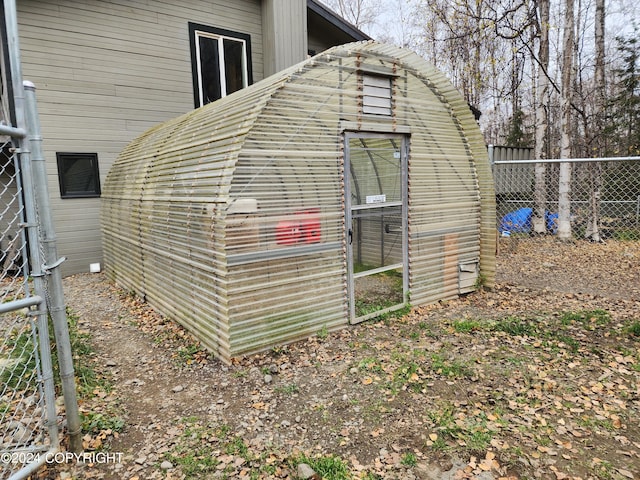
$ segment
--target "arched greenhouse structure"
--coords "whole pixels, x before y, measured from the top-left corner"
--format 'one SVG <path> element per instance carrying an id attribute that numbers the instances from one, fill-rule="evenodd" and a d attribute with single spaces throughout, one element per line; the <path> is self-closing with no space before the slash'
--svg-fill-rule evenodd
<path id="1" fill-rule="evenodd" d="M 495 198 L 487 152 L 479 127 L 468 105 L 444 76 L 411 51 L 373 42 L 360 42 L 334 48 L 227 97 L 162 124 L 139 136 L 123 151 L 109 173 L 103 191 L 102 228 L 107 272 L 118 284 L 143 296 L 153 307 L 192 331 L 214 354 L 225 360 L 303 338 L 324 328 L 334 330 L 395 309 L 447 299 L 475 289 L 479 283 L 493 284 L 495 273 Z"/>

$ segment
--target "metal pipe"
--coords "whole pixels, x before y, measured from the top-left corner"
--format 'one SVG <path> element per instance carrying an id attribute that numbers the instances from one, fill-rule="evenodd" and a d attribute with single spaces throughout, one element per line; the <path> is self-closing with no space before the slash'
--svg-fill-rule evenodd
<path id="1" fill-rule="evenodd" d="M 0 124 L 0 135 L 4 135 L 9 136 L 15 138 L 24 138 L 27 134 L 25 130 L 23 129 Z"/>
<path id="2" fill-rule="evenodd" d="M 592 158 L 582 158 L 560 159 L 519 160 L 501 161 L 495 161 L 494 164 L 497 165 L 531 164 L 542 163 L 573 163 L 596 162 L 630 161 L 640 161 L 640 157 L 636 156 L 631 156 L 627 157 L 614 157 Z"/>
<path id="3" fill-rule="evenodd" d="M 0 304 L 0 314 L 8 313 L 9 312 L 19 310 L 23 308 L 27 308 L 38 305 L 43 302 L 43 298 L 39 296 L 35 295 L 30 297 L 18 300 L 8 302 Z"/>
<path id="4" fill-rule="evenodd" d="M 26 137 L 17 139 L 20 177 L 22 185 L 26 235 L 28 239 L 22 245 L 28 245 L 28 250 L 31 270 L 30 275 L 33 279 L 35 294 L 41 298 L 46 299 L 46 285 L 41 267 L 42 263 L 39 245 L 38 219 L 34 188 L 33 168 L 30 155 L 29 142 Z M 5 23 L 10 71 L 14 101 L 16 128 L 27 132 L 27 127 L 24 97 L 24 89 L 22 83 L 21 58 L 18 37 L 18 28 L 16 2 L 11 0 L 4 0 Z M 59 448 L 59 439 L 55 406 L 55 389 L 48 332 L 48 317 L 46 309 L 40 309 L 37 313 L 38 337 L 41 355 L 40 370 L 45 406 L 45 416 L 52 450 Z M 25 290 L 28 295 L 30 291 L 25 286 Z M 32 468 L 27 465 L 26 469 Z"/>
<path id="5" fill-rule="evenodd" d="M 61 263 L 58 257 L 55 232 L 49 200 L 46 166 L 42 146 L 42 139 L 35 92 L 35 87 L 33 83 L 24 81 L 26 115 L 28 122 L 29 140 L 32 151 L 32 159 L 36 199 L 39 214 L 41 238 L 45 256 L 42 268 L 47 274 L 48 296 L 48 309 L 51 316 L 54 328 L 62 388 L 64 399 L 70 450 L 75 453 L 82 451 L 81 425 L 76 392 L 73 358 L 68 328 L 61 271 L 59 267 Z"/>
<path id="6" fill-rule="evenodd" d="M 60 450 L 57 447 L 56 448 L 52 448 L 45 453 L 40 455 L 36 456 L 37 460 L 29 464 L 15 473 L 10 477 L 6 480 L 22 480 L 29 477 L 30 474 L 34 473 L 48 461 L 54 458 L 56 453 Z"/>

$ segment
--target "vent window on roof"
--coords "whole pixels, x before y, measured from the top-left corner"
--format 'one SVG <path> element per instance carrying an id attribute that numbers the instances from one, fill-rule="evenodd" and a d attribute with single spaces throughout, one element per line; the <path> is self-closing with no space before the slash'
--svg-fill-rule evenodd
<path id="1" fill-rule="evenodd" d="M 376 115 L 391 116 L 392 112 L 391 89 L 391 79 L 390 77 L 367 74 L 362 75 L 363 85 L 363 113 Z"/>

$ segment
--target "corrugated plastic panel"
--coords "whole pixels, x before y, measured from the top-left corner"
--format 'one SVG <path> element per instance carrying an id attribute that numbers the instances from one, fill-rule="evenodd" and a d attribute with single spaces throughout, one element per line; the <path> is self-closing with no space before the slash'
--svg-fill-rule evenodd
<path id="1" fill-rule="evenodd" d="M 242 246 L 245 252 L 235 254 L 234 246 L 228 244 L 230 316 L 233 320 L 230 329 L 233 346 L 232 354 L 247 353 L 312 335 L 324 327 L 331 331 L 347 324 L 343 243 L 344 233 L 341 163 L 341 138 L 339 128 L 339 73 L 337 69 L 317 66 L 295 76 L 275 94 L 256 121 L 239 157 L 230 194 L 234 198 L 252 199 L 258 204 L 253 236 L 248 228 Z"/>
<path id="2" fill-rule="evenodd" d="M 479 189 L 478 163 L 488 163 L 480 134 L 475 135 L 473 130 L 479 130 L 468 107 L 445 79 L 414 54 L 393 53 L 393 47 L 381 47 L 368 55 L 368 46 L 359 53 L 361 62 L 368 65 L 373 59 L 377 67 L 385 67 L 396 73 L 394 98 L 396 122 L 411 126 L 409 169 L 409 246 L 410 290 L 412 303 L 417 304 L 456 296 L 461 292 L 460 281 L 461 266 L 478 263 L 483 267 L 482 274 L 491 280 L 492 262 L 493 255 L 482 251 L 481 244 L 486 241 L 495 242 L 495 233 L 488 235 L 481 230 L 484 200 Z M 381 58 L 380 53 L 389 51 L 388 59 Z M 404 71 L 395 65 L 406 67 Z"/>
<path id="3" fill-rule="evenodd" d="M 487 283 L 493 283 L 495 241 L 494 210 L 490 212 L 493 190 L 487 156 L 479 129 L 468 107 L 447 81 L 415 54 L 394 47 L 371 43 L 360 43 L 335 48 L 253 86 L 147 132 L 125 150 L 107 178 L 103 223 L 107 269 L 119 283 L 145 296 L 150 303 L 195 332 L 212 351 L 224 359 L 264 349 L 313 334 L 324 327 L 330 330 L 342 327 L 349 322 L 345 223 L 343 125 L 366 126 L 366 130 L 392 134 L 398 126 L 410 131 L 408 225 L 410 291 L 413 305 L 450 297 L 468 289 L 477 262 Z M 392 115 L 362 115 L 362 82 L 358 77 L 363 64 L 370 71 L 393 71 Z M 401 261 L 401 249 L 389 251 Z M 402 227 L 401 217 L 393 224 Z"/>
<path id="4" fill-rule="evenodd" d="M 217 103 L 219 107 L 230 102 L 234 107 L 218 111 L 210 105 L 154 128 L 130 144 L 111 170 L 105 184 L 103 216 L 102 220 L 107 273 L 121 285 L 137 292 L 162 313 L 177 320 L 199 337 L 208 348 L 223 358 L 229 358 L 231 349 L 229 342 L 225 216 L 230 180 L 242 142 L 263 100 L 269 97 L 269 90 L 278 87 L 272 84 L 238 95 L 231 95 Z"/>

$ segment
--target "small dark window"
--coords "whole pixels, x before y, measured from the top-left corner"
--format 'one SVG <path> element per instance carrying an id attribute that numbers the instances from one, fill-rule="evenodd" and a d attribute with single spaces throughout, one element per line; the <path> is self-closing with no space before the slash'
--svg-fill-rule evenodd
<path id="1" fill-rule="evenodd" d="M 101 195 L 97 153 L 63 153 L 57 152 L 57 158 L 58 174 L 60 190 L 62 198 L 77 198 L 98 197 Z"/>

